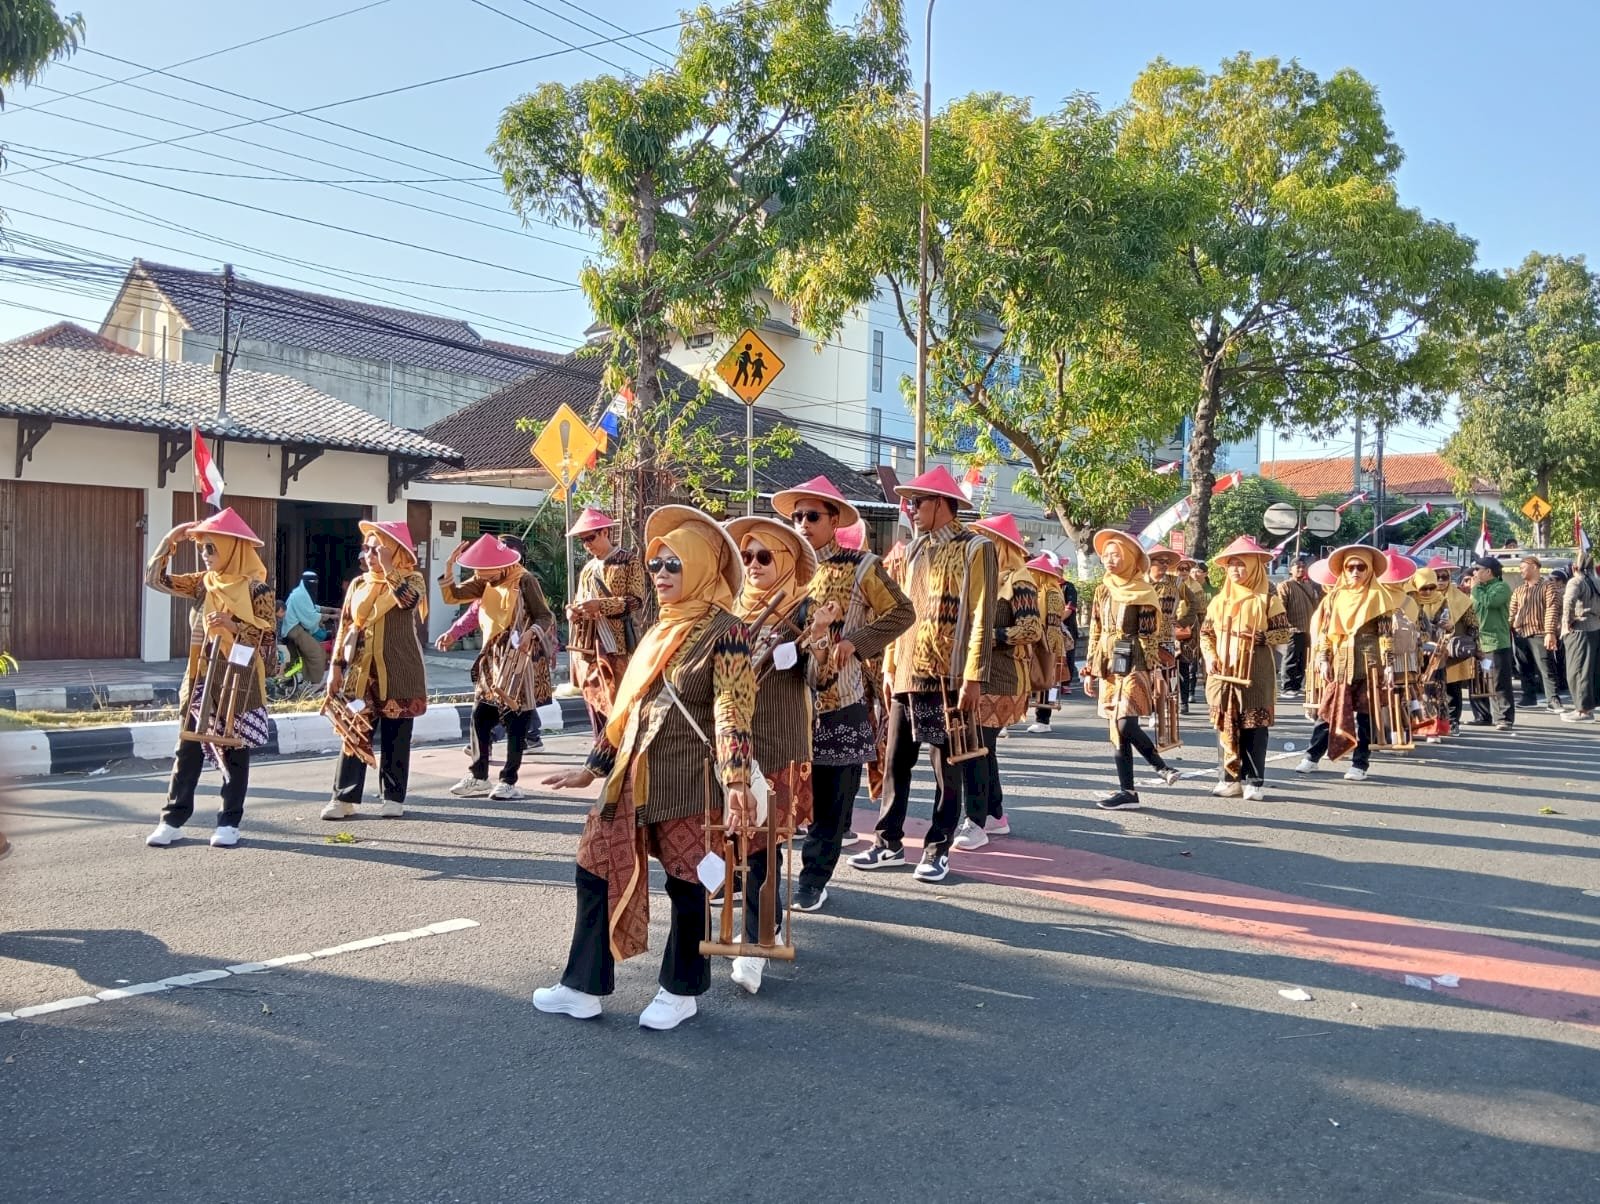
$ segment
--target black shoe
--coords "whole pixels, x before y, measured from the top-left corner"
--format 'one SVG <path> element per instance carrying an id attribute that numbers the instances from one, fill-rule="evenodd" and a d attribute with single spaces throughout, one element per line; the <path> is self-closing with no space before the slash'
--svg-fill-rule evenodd
<path id="1" fill-rule="evenodd" d="M 1120 790 L 1115 793 L 1102 798 L 1096 802 L 1097 808 L 1108 810 L 1128 810 L 1140 808 L 1141 804 L 1138 794 L 1130 790 Z"/>
<path id="2" fill-rule="evenodd" d="M 849 862 L 855 869 L 870 870 L 905 865 L 904 849 L 875 844 L 871 848 L 850 858 Z"/>
<path id="3" fill-rule="evenodd" d="M 914 872 L 914 876 L 918 881 L 929 882 L 936 882 L 941 881 L 948 875 L 948 855 L 929 852 L 924 855 Z"/>
<path id="4" fill-rule="evenodd" d="M 1476 718 L 1466 721 L 1467 726 L 1482 727 L 1492 726 L 1492 721 L 1487 719 L 1479 719 Z"/>
<path id="5" fill-rule="evenodd" d="M 796 888 L 794 899 L 794 909 L 804 912 L 815 912 L 820 910 L 828 898 L 827 888 L 801 883 Z"/>
<path id="6" fill-rule="evenodd" d="M 1180 703 L 1180 714 L 1186 716 L 1190 714 L 1190 704 L 1187 700 Z"/>

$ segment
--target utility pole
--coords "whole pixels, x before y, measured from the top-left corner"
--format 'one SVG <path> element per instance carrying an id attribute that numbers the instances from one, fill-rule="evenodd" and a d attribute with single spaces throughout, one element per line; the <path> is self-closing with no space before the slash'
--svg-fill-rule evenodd
<path id="1" fill-rule="evenodd" d="M 1376 425 L 1376 438 L 1374 484 L 1374 547 L 1379 546 L 1379 536 L 1384 520 L 1385 501 L 1384 448 L 1385 426 L 1384 420 L 1380 417 Z"/>
<path id="2" fill-rule="evenodd" d="M 231 364 L 229 349 L 231 324 L 231 297 L 233 282 L 233 268 L 231 264 L 224 264 L 222 279 L 223 292 L 221 347 L 218 365 L 219 389 L 218 423 L 223 427 L 228 426 L 227 393 L 228 377 Z"/>
<path id="3" fill-rule="evenodd" d="M 915 395 L 915 437 L 914 460 L 915 474 L 920 476 L 926 468 L 927 379 L 929 286 L 928 273 L 930 216 L 928 194 L 931 153 L 931 25 L 935 0 L 928 0 L 925 27 L 925 62 L 921 137 L 919 233 L 918 268 L 918 312 Z"/>
<path id="4" fill-rule="evenodd" d="M 1352 493 L 1359 493 L 1363 490 L 1362 453 L 1362 421 L 1358 415 L 1354 424 Z"/>

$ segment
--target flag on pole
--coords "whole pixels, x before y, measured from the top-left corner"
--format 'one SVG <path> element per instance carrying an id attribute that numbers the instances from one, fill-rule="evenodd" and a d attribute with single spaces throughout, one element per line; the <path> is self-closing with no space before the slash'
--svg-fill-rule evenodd
<path id="1" fill-rule="evenodd" d="M 1492 545 L 1487 520 L 1487 511 L 1483 510 L 1481 515 L 1480 532 L 1477 540 L 1474 545 L 1474 551 L 1476 555 L 1481 557 L 1489 555 Z"/>
<path id="2" fill-rule="evenodd" d="M 1408 549 L 1407 556 L 1414 557 L 1420 552 L 1433 545 L 1464 523 L 1465 519 L 1464 512 L 1459 511 L 1447 517 L 1432 530 Z"/>
<path id="3" fill-rule="evenodd" d="M 1367 499 L 1369 495 L 1367 491 L 1362 491 L 1356 493 L 1334 508 L 1336 513 L 1342 514 L 1346 509 Z"/>
<path id="4" fill-rule="evenodd" d="M 1431 504 L 1424 503 L 1404 510 L 1390 517 L 1384 521 L 1383 526 L 1391 526 L 1404 522 L 1421 515 L 1431 514 Z"/>
<path id="5" fill-rule="evenodd" d="M 1160 542 L 1176 527 L 1187 520 L 1192 512 L 1191 499 L 1187 495 L 1157 516 L 1136 536 L 1143 547 L 1148 548 Z M 1217 480 L 1213 488 L 1213 495 L 1220 494 L 1242 482 L 1242 472 L 1236 471 Z"/>
<path id="6" fill-rule="evenodd" d="M 985 480 L 980 466 L 972 465 L 966 471 L 959 485 L 960 489 L 970 503 L 973 499 L 975 492 L 984 485 Z"/>
<path id="7" fill-rule="evenodd" d="M 1574 545 L 1581 552 L 1590 550 L 1591 542 L 1581 523 L 1581 518 L 1575 511 L 1574 520 Z"/>
<path id="8" fill-rule="evenodd" d="M 224 481 L 198 428 L 194 427 L 192 431 L 192 441 L 195 472 L 195 490 L 207 503 L 221 510 L 224 490 Z"/>

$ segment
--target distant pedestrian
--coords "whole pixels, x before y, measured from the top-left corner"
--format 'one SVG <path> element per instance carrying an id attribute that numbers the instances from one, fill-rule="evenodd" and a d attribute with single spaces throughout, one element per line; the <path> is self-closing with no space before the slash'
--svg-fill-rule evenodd
<path id="1" fill-rule="evenodd" d="M 318 574 L 308 569 L 302 573 L 299 584 L 289 594 L 284 605 L 284 615 L 280 623 L 280 636 L 300 657 L 303 668 L 302 683 L 316 687 L 322 682 L 327 666 L 327 655 L 322 643 L 324 636 L 321 620 L 321 612 L 312 595 L 318 584 Z"/>
<path id="2" fill-rule="evenodd" d="M 1557 644 L 1556 629 L 1559 623 L 1559 594 L 1549 588 L 1552 583 L 1543 577 L 1539 560 L 1530 555 L 1521 561 L 1521 582 L 1512 594 L 1510 617 L 1518 676 L 1521 683 L 1520 705 L 1528 709 L 1537 706 L 1536 688 L 1542 683 L 1547 706 L 1554 713 L 1561 713 L 1559 691 L 1554 672 L 1553 657 Z"/>
<path id="3" fill-rule="evenodd" d="M 1571 579 L 1566 585 L 1562 607 L 1562 617 L 1568 681 L 1574 709 L 1561 717 L 1566 721 L 1593 722 L 1600 693 L 1600 576 L 1596 575 L 1594 553 L 1586 548 L 1574 565 Z"/>
<path id="4" fill-rule="evenodd" d="M 1480 623 L 1480 656 L 1492 679 L 1490 700 L 1473 699 L 1474 724 L 1486 725 L 1492 721 L 1499 731 L 1513 730 L 1515 711 L 1512 683 L 1514 665 L 1509 614 L 1511 599 L 1511 589 L 1503 579 L 1503 570 L 1499 561 L 1490 557 L 1481 557 L 1474 562 L 1475 570 L 1471 598 Z"/>
<path id="5" fill-rule="evenodd" d="M 1304 689 L 1307 660 L 1310 646 L 1311 617 L 1323 596 L 1323 589 L 1307 576 L 1309 558 L 1295 559 L 1290 568 L 1290 577 L 1278 585 L 1276 591 L 1293 631 L 1291 639 L 1284 647 L 1282 691 L 1285 697 L 1299 697 Z"/>

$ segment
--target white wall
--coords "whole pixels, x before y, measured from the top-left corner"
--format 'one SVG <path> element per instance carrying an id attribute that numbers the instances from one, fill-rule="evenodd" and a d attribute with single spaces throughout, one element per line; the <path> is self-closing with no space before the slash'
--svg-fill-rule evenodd
<path id="1" fill-rule="evenodd" d="M 429 585 L 429 636 L 435 638 L 449 627 L 456 617 L 456 608 L 443 603 L 437 578 L 448 556 L 461 540 L 462 521 L 469 516 L 481 519 L 508 520 L 526 523 L 537 514 L 545 494 L 540 491 L 492 486 L 419 482 L 408 491 L 407 497 L 432 504 L 432 527 L 429 535 L 431 574 Z M 440 535 L 441 523 L 454 523 L 455 536 Z"/>

